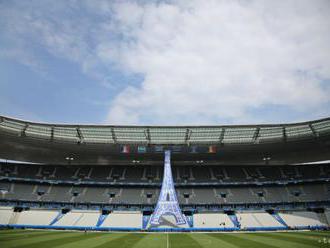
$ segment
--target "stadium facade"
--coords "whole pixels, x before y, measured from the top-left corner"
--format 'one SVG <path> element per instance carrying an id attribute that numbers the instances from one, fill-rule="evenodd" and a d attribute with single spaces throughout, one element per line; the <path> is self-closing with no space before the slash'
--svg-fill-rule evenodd
<path id="1" fill-rule="evenodd" d="M 225 126 L 134 126 L 66 125 L 35 123 L 0 116 L 0 156 L 3 160 L 0 165 L 0 224 L 4 227 L 25 227 L 58 229 L 125 230 L 142 230 L 146 229 L 159 197 L 163 175 L 164 150 L 169 150 L 172 154 L 172 172 L 178 201 L 190 227 L 180 228 L 167 216 L 163 217 L 160 225 L 150 230 L 201 230 L 206 231 L 309 229 L 324 229 L 330 226 L 330 164 L 316 162 L 330 159 L 330 118 L 306 122 L 286 124 Z"/>

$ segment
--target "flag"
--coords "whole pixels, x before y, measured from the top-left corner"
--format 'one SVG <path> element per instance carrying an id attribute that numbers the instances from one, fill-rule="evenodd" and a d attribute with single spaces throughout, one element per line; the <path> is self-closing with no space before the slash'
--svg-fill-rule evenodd
<path id="1" fill-rule="evenodd" d="M 130 148 L 129 145 L 123 145 L 121 151 L 123 153 L 129 153 L 130 152 Z"/>
<path id="2" fill-rule="evenodd" d="M 190 154 L 191 153 L 197 153 L 197 146 L 191 146 Z"/>
<path id="3" fill-rule="evenodd" d="M 212 145 L 210 147 L 209 145 L 209 149 L 208 152 L 211 153 L 216 153 L 216 146 Z"/>
<path id="4" fill-rule="evenodd" d="M 138 146 L 138 153 L 146 153 L 146 147 L 144 146 Z"/>

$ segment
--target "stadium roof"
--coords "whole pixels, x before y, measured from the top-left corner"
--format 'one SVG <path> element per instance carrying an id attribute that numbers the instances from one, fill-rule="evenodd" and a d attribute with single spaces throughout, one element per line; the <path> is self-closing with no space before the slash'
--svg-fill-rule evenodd
<path id="1" fill-rule="evenodd" d="M 75 158 L 68 163 L 81 165 L 90 164 L 129 163 L 137 159 L 145 161 L 163 161 L 162 149 L 170 149 L 174 151 L 173 160 L 190 163 L 200 159 L 213 161 L 217 163 L 230 164 L 253 164 L 268 163 L 271 158 L 271 164 L 303 163 L 330 159 L 330 118 L 298 123 L 282 124 L 256 125 L 192 126 L 125 126 L 103 125 L 70 125 L 37 123 L 0 116 L 0 158 L 3 159 L 41 163 L 47 163 L 68 164 L 67 157 Z M 130 146 L 127 150 L 123 151 L 124 146 Z M 138 149 L 144 146 L 143 153 Z M 193 150 L 194 146 L 198 150 Z"/>
<path id="2" fill-rule="evenodd" d="M 19 120 L 6 117 L 0 116 L 0 132 L 26 137 L 51 141 L 82 143 L 119 144 L 152 144 L 171 145 L 175 144 L 179 145 L 192 144 L 252 144 L 269 143 L 285 141 L 292 141 L 317 138 L 321 136 L 330 134 L 330 118 L 298 123 L 282 124 L 250 125 L 198 126 L 124 126 L 102 125 L 73 125 L 37 123 Z"/>

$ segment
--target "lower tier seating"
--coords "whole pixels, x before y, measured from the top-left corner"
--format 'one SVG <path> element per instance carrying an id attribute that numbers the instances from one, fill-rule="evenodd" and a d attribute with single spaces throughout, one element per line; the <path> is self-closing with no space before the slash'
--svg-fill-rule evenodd
<path id="1" fill-rule="evenodd" d="M 142 228 L 142 218 L 143 216 L 141 212 L 135 211 L 114 211 L 114 212 L 108 215 L 102 224 L 101 227 L 121 227 L 138 228 Z"/>
<path id="2" fill-rule="evenodd" d="M 18 210 L 11 207 L 0 207 L 0 225 L 31 226 L 47 226 L 50 228 L 61 228 L 65 227 L 72 228 L 76 227 L 81 228 L 89 228 L 93 227 L 108 228 L 127 228 L 142 229 L 144 217 L 142 212 L 138 211 L 115 211 L 105 214 L 98 210 L 72 210 L 65 213 L 60 210 L 40 209 Z M 280 211 L 273 214 L 263 211 L 243 211 L 227 214 L 223 212 L 202 212 L 193 214 L 191 223 L 194 228 L 236 229 L 240 228 L 242 230 L 251 229 L 263 229 L 271 228 L 275 229 L 298 228 L 329 227 L 330 220 L 329 217 L 329 210 L 319 213 L 303 210 L 305 211 Z M 175 227 L 175 219 L 171 216 L 163 216 L 162 224 L 157 228 L 168 228 Z"/>
<path id="3" fill-rule="evenodd" d="M 241 228 L 262 227 L 284 227 L 284 225 L 283 225 L 276 220 L 273 216 L 268 213 L 253 212 L 249 212 L 245 213 L 244 212 L 236 214 L 241 225 Z"/>
<path id="4" fill-rule="evenodd" d="M 233 223 L 230 219 L 227 214 L 221 213 L 198 213 L 193 216 L 193 219 L 194 227 L 201 228 L 231 228 L 235 227 Z"/>
<path id="5" fill-rule="evenodd" d="M 318 213 L 302 211 L 300 212 L 286 212 L 278 214 L 280 215 L 280 216 L 286 223 L 289 227 L 293 227 L 293 228 L 297 227 L 306 226 L 321 226 L 329 224 L 327 223 L 322 223 L 319 218 L 317 214 Z"/>
<path id="6" fill-rule="evenodd" d="M 73 210 L 65 214 L 55 223 L 54 222 L 54 226 L 85 226 L 89 227 L 92 226 L 96 226 L 100 213 L 99 211 L 86 211 L 76 210 L 78 211 Z"/>
<path id="7" fill-rule="evenodd" d="M 58 215 L 59 211 L 49 210 L 32 210 L 28 211 L 24 211 L 20 212 L 16 224 L 31 225 L 49 225 L 54 218 Z"/>

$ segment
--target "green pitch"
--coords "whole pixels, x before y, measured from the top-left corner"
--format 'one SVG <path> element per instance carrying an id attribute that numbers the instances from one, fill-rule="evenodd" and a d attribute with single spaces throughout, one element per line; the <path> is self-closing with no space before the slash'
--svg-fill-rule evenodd
<path id="1" fill-rule="evenodd" d="M 138 248 L 152 248 L 156 247 L 173 248 L 177 247 L 196 248 L 202 247 L 209 248 L 217 247 L 226 248 L 235 248 L 240 247 L 253 248 L 257 247 L 282 248 L 288 247 L 293 248 L 330 247 L 330 232 L 290 232 L 286 233 L 282 232 L 262 233 L 176 233 L 169 234 L 163 233 L 154 233 L 150 234 L 142 233 L 101 233 L 96 232 L 92 233 L 61 231 L 13 230 L 2 230 L 0 233 L 0 248 L 12 247 L 19 248 L 51 248 L 53 247 L 66 248 L 72 247 L 77 248 L 83 247 L 94 248 L 109 248 L 113 247 L 118 248 L 122 247 L 131 248 L 131 247 Z"/>

